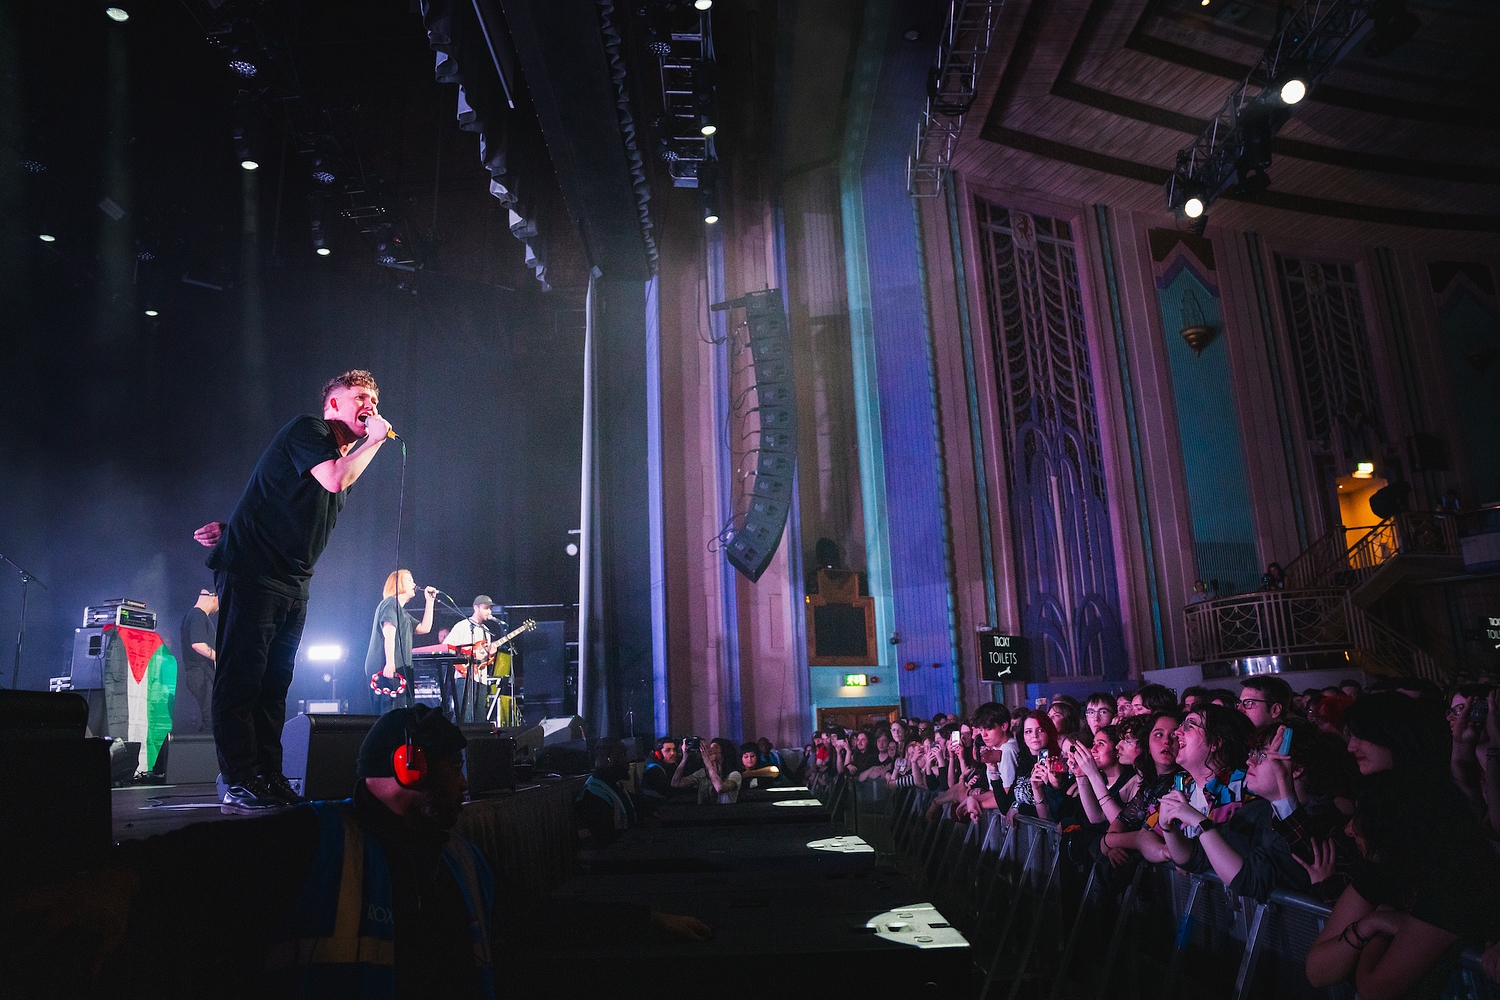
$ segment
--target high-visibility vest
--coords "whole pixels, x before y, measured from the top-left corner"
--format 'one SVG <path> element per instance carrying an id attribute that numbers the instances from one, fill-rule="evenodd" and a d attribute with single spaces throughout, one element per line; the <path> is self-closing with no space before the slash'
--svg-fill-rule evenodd
<path id="1" fill-rule="evenodd" d="M 395 925 L 389 866 L 378 838 L 357 826 L 352 800 L 308 803 L 319 821 L 320 848 L 296 906 L 267 951 L 262 990 L 267 996 L 321 998 L 369 998 L 395 1000 Z M 490 934 L 494 882 L 488 865 L 474 844 L 453 835 L 442 851 L 442 858 L 463 896 L 473 949 L 475 975 L 482 997 L 494 997 Z"/>

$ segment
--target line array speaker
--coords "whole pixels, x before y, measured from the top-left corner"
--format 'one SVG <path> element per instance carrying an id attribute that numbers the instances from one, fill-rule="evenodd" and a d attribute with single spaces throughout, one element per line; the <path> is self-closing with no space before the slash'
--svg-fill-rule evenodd
<path id="1" fill-rule="evenodd" d="M 727 545 L 727 558 L 738 571 L 754 582 L 762 575 L 779 546 L 788 516 L 796 464 L 797 429 L 795 388 L 789 329 L 780 290 L 768 289 L 747 294 L 723 306 L 744 305 L 749 331 L 760 431 L 755 485 L 743 524 Z"/>

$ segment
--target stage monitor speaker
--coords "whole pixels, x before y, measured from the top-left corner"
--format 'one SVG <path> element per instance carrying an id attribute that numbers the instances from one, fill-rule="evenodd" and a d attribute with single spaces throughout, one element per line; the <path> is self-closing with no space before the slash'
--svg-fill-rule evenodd
<path id="1" fill-rule="evenodd" d="M 797 434 L 796 399 L 789 328 L 779 288 L 749 293 L 732 302 L 714 304 L 714 310 L 743 306 L 746 315 L 760 429 L 756 478 L 751 499 L 742 524 L 725 545 L 728 561 L 752 582 L 758 581 L 779 547 L 786 523 L 795 471 Z"/>
<path id="2" fill-rule="evenodd" d="M 544 733 L 543 744 L 549 746 L 585 739 L 582 720 L 577 716 L 549 718 L 543 719 L 540 725 Z"/>
<path id="3" fill-rule="evenodd" d="M 0 689 L 0 743 L 22 740 L 75 740 L 85 738 L 88 716 L 88 703 L 83 696 L 67 692 L 48 692 Z"/>
<path id="4" fill-rule="evenodd" d="M 0 802 L 5 802 L 5 816 L 0 822 L 0 857 L 5 858 L 7 889 L 15 891 L 104 864 L 111 841 L 110 740 L 83 738 L 88 705 L 76 694 L 0 690 Z"/>
<path id="5" fill-rule="evenodd" d="M 515 760 L 529 760 L 533 758 L 536 752 L 544 747 L 545 730 L 540 724 L 529 727 L 502 727 L 496 731 L 497 735 L 512 739 L 515 745 Z"/>
<path id="6" fill-rule="evenodd" d="M 574 710 L 567 688 L 567 666 L 564 621 L 542 621 L 533 629 L 516 638 L 515 645 L 519 655 L 520 684 L 527 716 L 531 718 L 561 716 Z"/>
<path id="7" fill-rule="evenodd" d="M 310 799 L 342 799 L 352 796 L 357 779 L 357 759 L 360 746 L 379 715 L 297 715 L 285 725 L 282 737 L 284 751 L 283 770 L 296 792 Z"/>
<path id="8" fill-rule="evenodd" d="M 471 796 L 477 797 L 515 787 L 516 781 L 514 767 L 516 744 L 514 739 L 500 734 L 486 723 L 460 725 L 468 742 L 465 751 L 465 767 Z"/>
<path id="9" fill-rule="evenodd" d="M 158 771 L 164 771 L 167 783 L 175 785 L 182 784 L 215 783 L 219 772 L 215 741 L 212 733 L 170 733 L 162 749 L 157 766 Z"/>

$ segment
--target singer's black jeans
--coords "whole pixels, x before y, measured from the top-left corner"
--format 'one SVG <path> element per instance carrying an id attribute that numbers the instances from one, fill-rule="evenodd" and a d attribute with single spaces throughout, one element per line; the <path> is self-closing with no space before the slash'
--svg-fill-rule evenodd
<path id="1" fill-rule="evenodd" d="M 281 772 L 282 764 L 281 736 L 285 718 L 285 705 L 306 616 L 306 600 L 277 593 L 242 577 L 224 573 L 217 578 L 220 604 L 216 641 L 217 661 L 212 699 L 213 729 L 221 772 L 227 784 L 239 784 L 257 775 Z"/>

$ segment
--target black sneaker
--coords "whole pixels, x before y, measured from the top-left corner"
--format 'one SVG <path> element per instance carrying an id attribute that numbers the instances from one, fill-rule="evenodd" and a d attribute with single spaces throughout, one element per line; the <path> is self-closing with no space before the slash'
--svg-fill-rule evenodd
<path id="1" fill-rule="evenodd" d="M 228 784 L 222 797 L 221 812 L 246 816 L 261 815 L 286 806 L 287 802 L 275 794 L 263 779 L 256 777 L 240 783 Z"/>
<path id="2" fill-rule="evenodd" d="M 271 794 L 279 798 L 290 805 L 301 804 L 310 801 L 296 791 L 288 778 L 279 771 L 266 775 L 263 779 Z"/>

